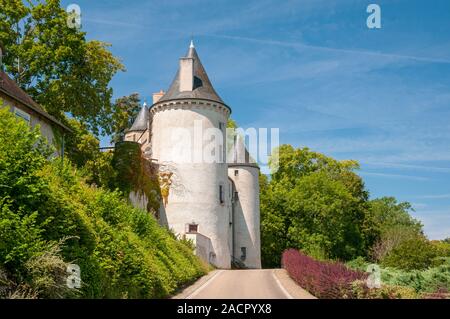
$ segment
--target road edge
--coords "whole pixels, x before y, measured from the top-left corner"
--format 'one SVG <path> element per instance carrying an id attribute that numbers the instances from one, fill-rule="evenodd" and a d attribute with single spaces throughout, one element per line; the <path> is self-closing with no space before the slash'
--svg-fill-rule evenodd
<path id="1" fill-rule="evenodd" d="M 279 284 L 284 288 L 293 299 L 319 299 L 310 293 L 301 287 L 294 281 L 292 279 L 289 275 L 285 269 L 273 269 L 273 274 Z"/>
<path id="2" fill-rule="evenodd" d="M 224 270 L 214 270 L 205 275 L 201 277 L 195 282 L 191 285 L 182 290 L 181 292 L 176 295 L 171 297 L 170 299 L 190 299 L 197 294 L 211 282 L 213 278 L 214 278 L 218 275 Z"/>

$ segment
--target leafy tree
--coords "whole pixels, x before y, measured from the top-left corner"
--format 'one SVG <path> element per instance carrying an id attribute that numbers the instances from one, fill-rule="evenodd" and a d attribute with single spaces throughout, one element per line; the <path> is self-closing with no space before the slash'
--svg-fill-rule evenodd
<path id="1" fill-rule="evenodd" d="M 6 55 L 3 60 L 7 72 L 40 104 L 45 107 L 48 112 L 60 120 L 65 121 L 65 112 L 69 113 L 76 118 L 85 121 L 90 129 L 97 134 L 102 128 L 105 133 L 110 133 L 110 115 L 112 111 L 111 102 L 112 90 L 109 86 L 112 77 L 119 71 L 124 69 L 119 60 L 108 51 L 108 44 L 98 41 L 87 41 L 84 32 L 70 26 L 67 22 L 69 16 L 60 5 L 60 0 L 38 1 L 0 0 L 0 37 L 6 49 Z"/>
<path id="2" fill-rule="evenodd" d="M 111 127 L 112 136 L 111 137 L 111 142 L 115 143 L 123 140 L 125 133 L 125 131 L 131 127 L 139 112 L 141 108 L 140 102 L 140 98 L 138 93 L 132 93 L 131 95 L 122 97 L 117 99 L 113 105 L 113 109 Z"/>
<path id="3" fill-rule="evenodd" d="M 410 216 L 409 211 L 413 209 L 408 202 L 398 202 L 394 197 L 382 197 L 384 198 L 375 199 L 369 202 L 370 207 L 369 212 L 372 223 L 368 230 L 374 244 L 371 250 L 371 257 L 376 261 L 381 261 L 393 249 L 403 241 L 412 239 L 423 236 L 422 224 Z"/>
<path id="4" fill-rule="evenodd" d="M 372 214 L 375 226 L 381 234 L 393 227 L 404 226 L 412 229 L 419 233 L 422 231 L 422 224 L 417 220 L 411 217 L 410 213 L 408 212 L 413 210 L 411 204 L 407 202 L 399 202 L 393 197 L 381 197 L 383 198 L 375 199 L 370 201 L 370 210 Z"/>
<path id="5" fill-rule="evenodd" d="M 275 266 L 279 264 L 281 254 L 283 250 L 290 247 L 300 249 L 317 258 L 327 258 L 350 259 L 364 253 L 367 246 L 365 230 L 367 226 L 367 203 L 368 194 L 360 177 L 353 172 L 359 165 L 354 161 L 338 161 L 319 153 L 313 152 L 306 148 L 296 149 L 289 145 L 281 145 L 276 155 L 271 157 L 272 168 L 278 160 L 278 169 L 272 172 L 270 182 L 266 183 L 265 178 L 261 190 L 261 223 L 262 251 L 263 261 L 266 266 Z"/>

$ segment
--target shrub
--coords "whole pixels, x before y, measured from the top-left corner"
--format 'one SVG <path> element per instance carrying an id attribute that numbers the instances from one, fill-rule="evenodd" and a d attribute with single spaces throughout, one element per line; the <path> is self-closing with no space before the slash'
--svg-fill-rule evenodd
<path id="1" fill-rule="evenodd" d="M 366 271 L 369 264 L 371 264 L 363 257 L 361 256 L 345 263 L 345 265 L 352 269 L 363 271 L 365 272 Z"/>
<path id="2" fill-rule="evenodd" d="M 375 288 L 371 289 L 367 287 L 366 283 L 363 281 L 356 281 L 352 283 L 353 295 L 354 293 L 355 298 L 362 299 L 416 299 L 420 297 L 420 296 L 413 288 L 404 286 L 387 285 L 383 284 L 380 288 Z"/>
<path id="3" fill-rule="evenodd" d="M 418 237 L 406 240 L 402 242 L 390 251 L 388 255 L 382 259 L 381 264 L 388 267 L 393 267 L 405 270 L 422 269 L 428 268 L 431 264 L 434 257 L 436 257 L 436 251 L 429 241 L 421 237 Z"/>
<path id="4" fill-rule="evenodd" d="M 318 261 L 294 249 L 289 249 L 283 252 L 282 259 L 282 264 L 289 274 L 291 278 L 295 281 L 302 287 L 310 292 L 318 298 L 355 298 L 352 283 L 357 280 L 363 280 L 367 278 L 367 274 L 363 272 L 349 269 L 344 264 L 336 262 L 330 262 Z"/>
<path id="5" fill-rule="evenodd" d="M 436 251 L 437 256 L 442 257 L 450 257 L 450 243 L 445 241 L 432 240 L 431 243 L 435 249 Z"/>
<path id="6" fill-rule="evenodd" d="M 393 268 L 381 268 L 381 278 L 383 283 L 391 285 L 407 286 L 413 288 L 416 292 L 423 293 L 433 293 L 442 290 L 450 290 L 450 264 L 445 264 L 438 267 L 431 268 L 422 271 L 418 270 L 409 271 L 405 271 Z"/>

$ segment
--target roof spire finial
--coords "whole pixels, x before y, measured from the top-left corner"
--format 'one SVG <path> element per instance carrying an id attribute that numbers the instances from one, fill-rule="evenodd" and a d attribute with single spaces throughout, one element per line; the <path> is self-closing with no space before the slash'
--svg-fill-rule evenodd
<path id="1" fill-rule="evenodd" d="M 191 34 L 191 39 L 189 48 L 194 48 L 193 34 L 192 36 Z"/>

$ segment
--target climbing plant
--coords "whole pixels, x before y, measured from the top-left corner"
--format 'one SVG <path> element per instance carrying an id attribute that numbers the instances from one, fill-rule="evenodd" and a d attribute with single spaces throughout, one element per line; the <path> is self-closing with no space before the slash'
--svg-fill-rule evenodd
<path id="1" fill-rule="evenodd" d="M 140 145 L 135 142 L 125 141 L 123 142 L 116 143 L 112 164 L 117 173 L 117 176 L 113 186 L 118 188 L 128 197 L 131 191 L 133 191 L 139 195 L 145 195 L 148 200 L 147 206 L 147 210 L 155 214 L 156 215 L 159 208 L 161 196 L 161 190 L 159 185 L 157 171 L 150 161 L 144 158 L 142 152 Z"/>

